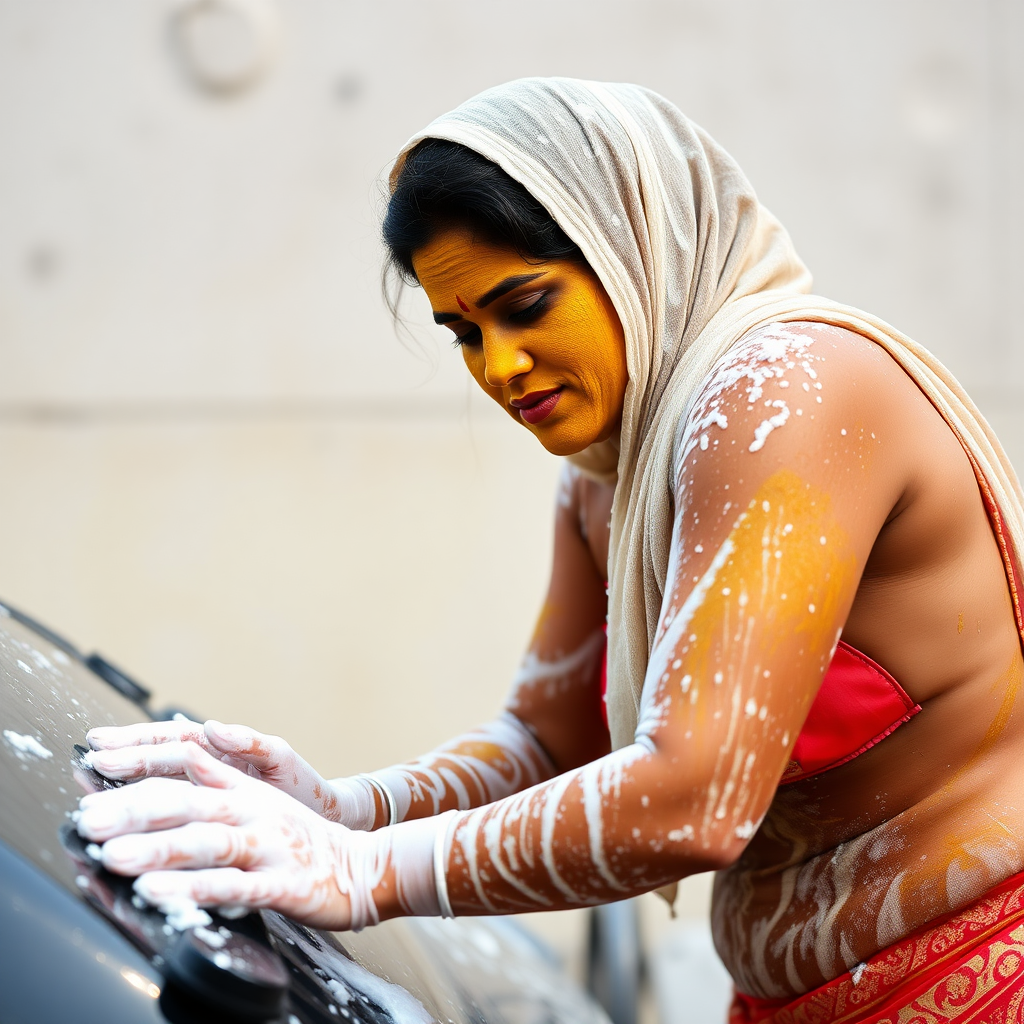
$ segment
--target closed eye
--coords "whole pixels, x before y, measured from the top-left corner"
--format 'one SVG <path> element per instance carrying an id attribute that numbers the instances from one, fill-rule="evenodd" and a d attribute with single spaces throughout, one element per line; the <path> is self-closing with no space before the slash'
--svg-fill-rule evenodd
<path id="1" fill-rule="evenodd" d="M 537 299 L 525 308 L 508 314 L 509 321 L 516 323 L 528 323 L 538 319 L 544 314 L 550 305 L 551 295 L 550 290 L 541 293 Z"/>
<path id="2" fill-rule="evenodd" d="M 452 343 L 454 347 L 458 348 L 467 345 L 471 346 L 480 343 L 482 336 L 479 328 L 475 326 L 461 334 L 456 333 Z"/>
<path id="3" fill-rule="evenodd" d="M 534 294 L 538 296 L 524 308 L 507 313 L 507 318 L 510 322 L 518 324 L 526 324 L 535 322 L 543 316 L 551 305 L 553 294 L 553 290 L 547 290 L 538 294 L 534 293 L 522 297 L 517 301 L 528 301 Z M 464 346 L 474 346 L 481 343 L 482 337 L 480 328 L 470 325 L 470 329 L 456 335 L 452 343 L 457 348 Z M 454 332 L 454 324 L 449 325 Z"/>

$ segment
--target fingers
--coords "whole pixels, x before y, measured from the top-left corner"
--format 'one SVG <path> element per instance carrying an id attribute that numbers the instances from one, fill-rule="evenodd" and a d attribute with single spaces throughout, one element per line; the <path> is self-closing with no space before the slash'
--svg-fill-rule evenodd
<path id="1" fill-rule="evenodd" d="M 93 750 L 104 750 L 143 745 L 151 745 L 172 742 L 193 742 L 209 750 L 205 731 L 202 724 L 183 719 L 171 721 L 142 723 L 123 727 L 99 727 L 89 730 L 86 736 L 87 741 Z"/>
<path id="2" fill-rule="evenodd" d="M 279 737 L 266 735 L 241 725 L 226 725 L 211 719 L 204 726 L 208 747 L 224 755 L 243 760 L 260 771 L 276 778 L 282 770 L 289 771 L 296 756 L 288 743 Z"/>
<path id="3" fill-rule="evenodd" d="M 231 866 L 245 869 L 251 866 L 255 857 L 255 843 L 250 843 L 248 835 L 243 829 L 216 822 L 192 822 L 181 827 L 155 833 L 124 835 L 112 838 L 102 846 L 101 861 L 108 870 L 123 875 L 138 875 L 152 870 L 212 868 Z"/>
<path id="4" fill-rule="evenodd" d="M 172 740 L 155 744 L 144 744 L 104 749 L 94 749 L 84 754 L 84 760 L 100 773 L 108 778 L 128 781 L 148 777 L 179 777 L 185 775 L 185 766 L 188 756 L 188 747 L 193 744 Z"/>
<path id="5" fill-rule="evenodd" d="M 84 756 L 87 762 L 100 773 L 112 779 L 130 781 L 150 777 L 181 777 L 187 774 L 188 745 L 194 744 L 226 764 L 253 778 L 258 778 L 293 794 L 309 806 L 320 808 L 325 790 L 330 790 L 314 770 L 294 752 L 285 740 L 239 725 L 227 725 L 211 719 L 202 725 L 185 720 L 171 722 L 149 723 L 120 728 L 96 728 L 86 735 L 93 749 Z"/>
<path id="6" fill-rule="evenodd" d="M 79 833 L 88 840 L 101 842 L 132 832 L 149 832 L 178 827 L 193 821 L 215 821 L 235 825 L 248 821 L 253 811 L 244 795 L 221 788 L 208 788 L 168 779 L 146 779 L 132 786 L 90 794 L 82 798 L 77 826 Z"/>
<path id="7" fill-rule="evenodd" d="M 191 900 L 201 906 L 243 906 L 253 908 L 265 907 L 280 901 L 283 895 L 281 879 L 259 872 L 248 872 L 230 867 L 187 871 L 155 871 L 144 874 L 135 880 L 134 889 L 147 902 L 160 908 L 184 900 Z"/>
<path id="8" fill-rule="evenodd" d="M 196 745 L 184 744 L 184 752 L 183 769 L 188 778 L 200 786 L 221 789 L 234 789 L 241 785 L 252 785 L 252 780 L 240 770 L 220 761 Z"/>

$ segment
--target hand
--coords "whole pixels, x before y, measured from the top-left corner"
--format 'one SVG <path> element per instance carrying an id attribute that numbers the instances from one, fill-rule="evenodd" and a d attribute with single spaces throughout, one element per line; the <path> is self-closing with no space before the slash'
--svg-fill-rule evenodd
<path id="1" fill-rule="evenodd" d="M 373 786 L 359 777 L 327 781 L 280 737 L 265 735 L 242 725 L 225 725 L 212 719 L 203 724 L 182 719 L 168 722 L 145 723 L 124 727 L 103 727 L 90 730 L 86 738 L 92 748 L 88 758 L 94 768 L 106 777 L 128 781 L 150 777 L 184 778 L 185 774 L 186 744 L 196 744 L 213 757 L 288 794 L 329 820 L 338 822 L 351 829 L 370 830 L 375 826 L 377 809 Z"/>
<path id="2" fill-rule="evenodd" d="M 273 909 L 309 925 L 334 929 L 358 929 L 399 913 L 438 914 L 431 850 L 439 822 L 429 819 L 365 834 L 329 821 L 281 791 L 269 790 L 255 779 L 211 756 L 196 744 L 184 742 L 178 763 L 193 784 L 176 779 L 154 778 L 116 789 L 87 795 L 81 799 L 78 831 L 88 840 L 103 844 L 99 855 L 104 868 L 119 874 L 136 876 L 135 889 L 147 901 L 163 908 L 188 899 L 205 906 L 226 905 Z"/>

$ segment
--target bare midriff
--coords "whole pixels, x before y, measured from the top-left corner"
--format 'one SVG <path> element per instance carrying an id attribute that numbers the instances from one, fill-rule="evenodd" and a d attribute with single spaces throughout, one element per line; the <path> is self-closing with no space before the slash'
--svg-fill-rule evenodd
<path id="1" fill-rule="evenodd" d="M 760 830 L 737 863 L 716 875 L 712 916 L 716 946 L 742 992 L 763 997 L 791 996 L 813 989 L 944 914 L 970 904 L 1003 879 L 1024 869 L 1024 824 L 1019 767 L 1022 733 L 1020 715 L 1013 713 L 1023 674 L 1019 651 L 1013 651 L 995 678 L 977 677 L 925 705 L 925 712 L 860 758 L 819 777 L 779 789 Z"/>

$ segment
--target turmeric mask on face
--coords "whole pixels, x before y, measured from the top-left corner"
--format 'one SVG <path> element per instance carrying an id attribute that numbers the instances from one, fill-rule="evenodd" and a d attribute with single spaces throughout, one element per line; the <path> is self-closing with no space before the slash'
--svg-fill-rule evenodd
<path id="1" fill-rule="evenodd" d="M 621 323 L 599 279 L 585 263 L 569 260 L 530 262 L 511 249 L 477 238 L 469 229 L 457 228 L 437 233 L 412 259 L 417 276 L 432 305 L 435 321 L 451 328 L 469 371 L 482 389 L 515 419 L 535 434 L 546 449 L 557 455 L 570 455 L 613 435 L 619 428 L 628 376 Z"/>

